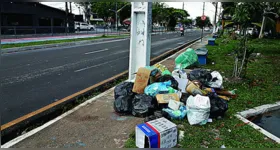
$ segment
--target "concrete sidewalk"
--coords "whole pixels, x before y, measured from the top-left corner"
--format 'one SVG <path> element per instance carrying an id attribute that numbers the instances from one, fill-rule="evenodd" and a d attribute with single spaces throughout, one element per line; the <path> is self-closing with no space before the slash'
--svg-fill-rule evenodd
<path id="1" fill-rule="evenodd" d="M 129 134 L 133 132 L 135 129 L 136 124 L 143 122 L 144 118 L 138 118 L 131 116 L 119 116 L 114 113 L 113 105 L 114 99 L 114 88 L 109 90 L 87 101 L 59 117 L 49 122 L 42 126 L 22 135 L 19 137 L 5 144 L 3 148 L 7 147 L 14 148 L 120 148 L 124 146 L 125 141 L 129 138 Z M 164 65 L 171 71 L 173 70 L 175 65 L 174 60 L 184 49 L 175 54 L 160 62 L 160 63 Z M 201 44 L 199 40 L 189 47 L 196 49 L 207 44 L 207 38 L 204 38 Z"/>

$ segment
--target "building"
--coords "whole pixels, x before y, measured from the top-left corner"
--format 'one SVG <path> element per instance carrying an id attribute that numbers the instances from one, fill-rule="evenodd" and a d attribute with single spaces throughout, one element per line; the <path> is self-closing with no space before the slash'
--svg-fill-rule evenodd
<path id="1" fill-rule="evenodd" d="M 1 30 L 2 34 L 27 34 L 50 33 L 65 33 L 68 29 L 68 32 L 74 32 L 74 15 L 68 12 L 68 27 L 67 29 L 66 13 L 65 11 L 42 4 L 38 2 L 1 2 L 1 24 L 2 28 Z"/>

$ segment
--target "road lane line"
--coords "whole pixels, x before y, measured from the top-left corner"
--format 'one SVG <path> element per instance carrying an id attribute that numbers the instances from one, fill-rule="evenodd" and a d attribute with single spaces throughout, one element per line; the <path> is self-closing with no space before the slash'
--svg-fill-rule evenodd
<path id="1" fill-rule="evenodd" d="M 103 49 L 95 51 L 84 53 L 86 55 L 100 52 L 106 51 L 110 50 L 107 48 L 105 49 Z"/>
<path id="2" fill-rule="evenodd" d="M 122 57 L 114 60 L 109 61 L 99 64 L 87 67 L 77 70 L 73 71 L 75 72 L 79 72 L 93 68 L 107 64 L 121 59 L 127 58 L 130 56 L 124 56 L 126 57 Z"/>

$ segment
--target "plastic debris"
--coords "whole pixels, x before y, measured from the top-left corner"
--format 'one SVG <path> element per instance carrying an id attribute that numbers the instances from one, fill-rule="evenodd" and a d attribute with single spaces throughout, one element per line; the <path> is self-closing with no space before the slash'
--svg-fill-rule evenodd
<path id="1" fill-rule="evenodd" d="M 187 73 L 183 70 L 178 69 L 174 69 L 176 70 L 172 71 L 172 76 L 175 77 L 183 79 L 188 79 Z"/>
<path id="2" fill-rule="evenodd" d="M 179 101 L 171 100 L 169 100 L 168 107 L 172 109 L 173 110 L 178 110 L 181 104 Z"/>
<path id="3" fill-rule="evenodd" d="M 178 83 L 174 77 L 170 75 L 162 75 L 164 76 L 159 77 L 156 82 L 164 82 L 171 81 L 171 87 L 174 89 L 178 89 Z"/>
<path id="4" fill-rule="evenodd" d="M 189 48 L 184 52 L 182 53 L 178 56 L 177 57 L 175 60 L 176 67 L 174 68 L 179 69 L 184 69 L 188 67 L 193 66 L 198 64 L 198 57 L 194 50 L 190 48 Z"/>
<path id="5" fill-rule="evenodd" d="M 120 113 L 120 115 L 131 114 L 132 108 L 132 101 L 134 97 L 134 93 L 132 92 L 133 84 L 134 83 L 128 82 L 124 82 L 116 86 L 116 87 L 114 91 L 115 95 L 114 93 L 115 98 L 114 105 L 114 110 L 118 113 Z"/>
<path id="6" fill-rule="evenodd" d="M 209 94 L 208 97 L 209 95 L 211 107 L 210 113 L 210 117 L 213 118 L 223 117 L 225 113 L 228 109 L 228 106 L 227 101 L 224 100 L 217 96 L 213 94 Z"/>
<path id="7" fill-rule="evenodd" d="M 179 141 L 182 141 L 184 137 L 184 133 L 186 132 L 179 130 Z"/>
<path id="8" fill-rule="evenodd" d="M 186 106 L 187 106 L 187 117 L 190 124 L 191 125 L 199 124 L 201 125 L 206 124 L 209 118 L 210 112 L 210 101 L 209 97 L 205 96 L 197 95 L 195 97 L 191 96 L 188 98 Z"/>
<path id="9" fill-rule="evenodd" d="M 145 94 L 136 94 L 132 102 L 133 107 L 132 108 L 132 115 L 139 117 L 144 117 L 148 116 L 152 114 L 154 110 L 153 98 L 152 97 Z"/>
<path id="10" fill-rule="evenodd" d="M 203 85 L 208 85 L 208 84 L 211 80 L 212 79 L 212 75 L 211 75 L 210 71 L 209 71 L 205 69 L 194 69 L 194 70 L 190 72 L 189 77 L 189 78 L 191 81 L 196 80 L 200 81 Z"/>
<path id="11" fill-rule="evenodd" d="M 219 72 L 215 71 L 214 71 L 212 72 L 211 73 L 212 79 L 211 80 L 208 84 L 209 87 L 216 88 L 221 88 L 222 87 L 223 79 L 223 78 Z"/>
<path id="12" fill-rule="evenodd" d="M 222 145 L 221 148 L 226 148 L 225 145 Z"/>
<path id="13" fill-rule="evenodd" d="M 166 108 L 162 109 L 162 111 L 167 112 L 172 119 L 177 119 L 181 120 L 181 119 L 185 118 L 186 114 L 187 116 L 187 111 L 186 106 L 181 105 L 179 109 L 180 110 L 173 110 L 169 108 Z"/>
<path id="14" fill-rule="evenodd" d="M 155 67 L 161 71 L 161 75 L 171 75 L 171 73 L 167 68 L 167 67 L 161 64 L 155 64 L 154 67 Z"/>
<path id="15" fill-rule="evenodd" d="M 168 82 L 164 82 L 154 83 L 152 84 L 147 86 L 144 91 L 145 93 L 146 94 L 150 96 L 154 97 L 158 94 L 164 94 L 177 92 L 173 89 L 172 91 L 171 85 L 171 81 L 166 81 Z"/>

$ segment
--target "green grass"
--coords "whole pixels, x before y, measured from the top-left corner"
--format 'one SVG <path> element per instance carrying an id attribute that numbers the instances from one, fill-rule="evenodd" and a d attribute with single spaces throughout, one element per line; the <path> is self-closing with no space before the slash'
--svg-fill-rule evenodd
<path id="1" fill-rule="evenodd" d="M 271 40 L 263 39 L 259 40 L 254 40 L 250 41 L 251 45 L 256 48 L 255 52 L 261 53 L 261 57 L 250 63 L 248 65 L 247 75 L 242 82 L 237 83 L 227 81 L 222 84 L 228 90 L 237 89 L 238 98 L 230 100 L 229 104 L 229 108 L 224 119 L 218 120 L 213 120 L 213 122 L 202 126 L 191 126 L 186 119 L 180 121 L 174 120 L 173 123 L 184 125 L 185 136 L 183 141 L 179 142 L 182 148 L 201 148 L 205 146 L 212 148 L 220 148 L 223 144 L 228 148 L 280 148 L 280 144 L 274 142 L 248 125 L 243 124 L 243 122 L 239 120 L 234 116 L 237 112 L 258 106 L 270 103 L 273 103 L 280 100 L 280 44 L 279 40 Z M 224 78 L 230 78 L 233 70 L 233 56 L 228 55 L 231 51 L 234 45 L 238 44 L 238 41 L 231 41 L 227 44 L 221 44 L 222 39 L 217 39 L 218 46 L 207 46 L 209 52 L 208 57 L 210 60 L 207 65 L 202 67 L 218 71 L 222 74 Z M 135 146 L 134 132 L 124 146 L 134 148 Z M 215 139 L 218 134 L 220 139 Z M 216 62 L 213 66 L 212 62 Z"/>
<path id="2" fill-rule="evenodd" d="M 117 36 L 115 35 L 113 36 L 100 36 L 96 37 L 82 38 L 73 39 L 57 40 L 42 41 L 34 42 L 24 43 L 8 44 L 2 44 L 2 49 L 12 48 L 17 47 L 34 46 L 37 45 L 54 44 L 63 43 L 72 42 L 85 41 L 90 40 L 94 40 L 108 38 L 118 38 L 127 37 L 124 35 Z"/>

